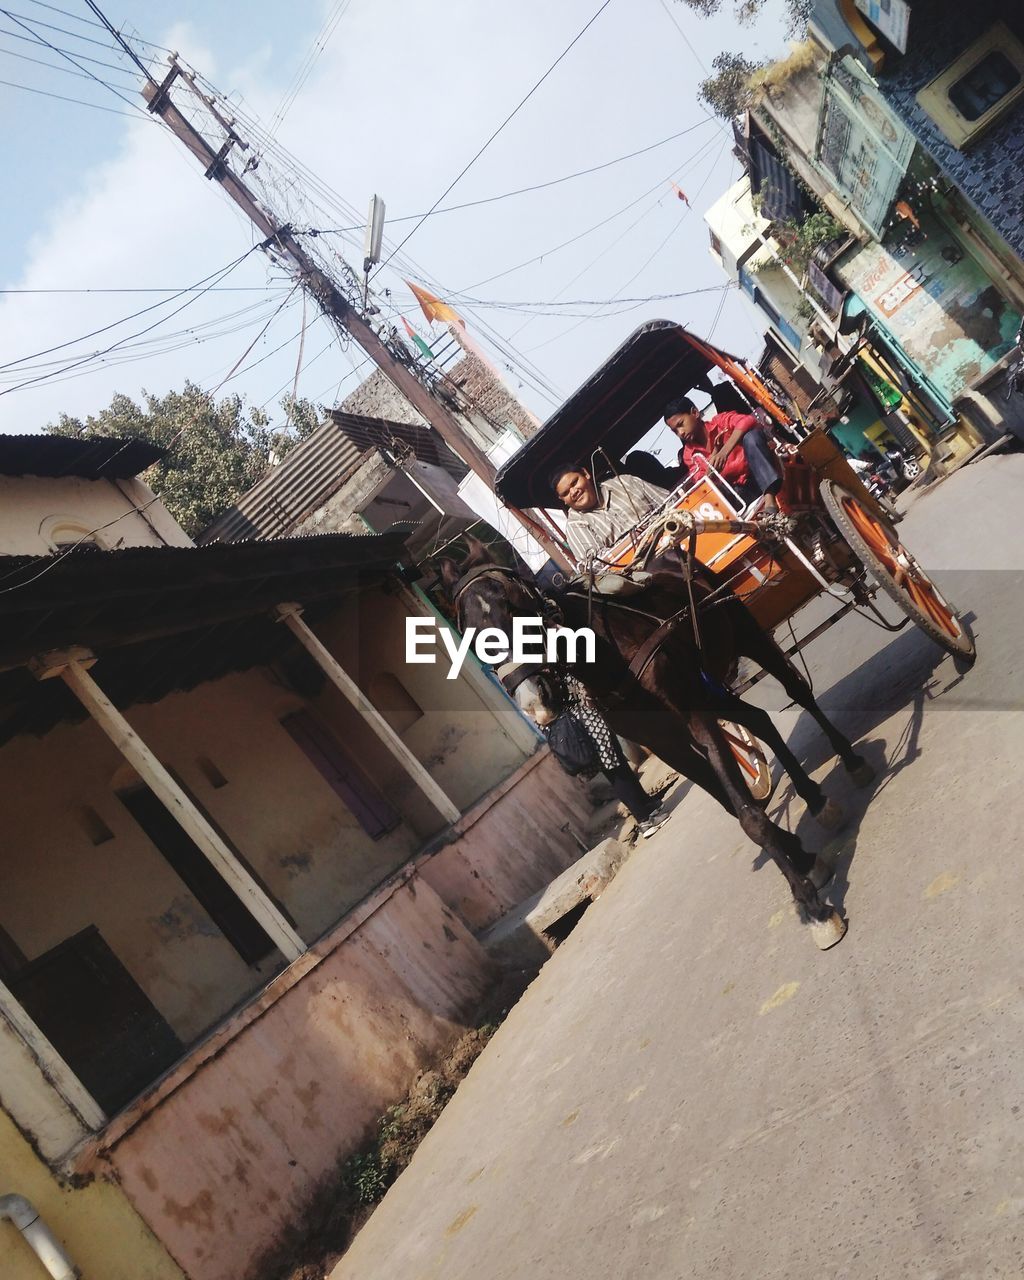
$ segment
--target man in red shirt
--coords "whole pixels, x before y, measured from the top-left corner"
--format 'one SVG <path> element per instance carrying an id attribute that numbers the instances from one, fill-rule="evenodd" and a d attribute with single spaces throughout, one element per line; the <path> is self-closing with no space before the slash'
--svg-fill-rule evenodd
<path id="1" fill-rule="evenodd" d="M 688 398 L 680 397 L 665 407 L 664 421 L 681 442 L 678 460 L 695 478 L 711 466 L 731 485 L 748 504 L 763 496 L 762 509 L 777 510 L 776 494 L 783 484 L 778 463 L 761 427 L 754 416 L 730 411 L 722 412 L 705 421 Z"/>

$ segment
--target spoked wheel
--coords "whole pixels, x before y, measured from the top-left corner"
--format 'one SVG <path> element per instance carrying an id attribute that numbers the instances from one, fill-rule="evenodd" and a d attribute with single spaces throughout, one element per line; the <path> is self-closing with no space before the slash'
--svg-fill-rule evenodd
<path id="1" fill-rule="evenodd" d="M 943 648 L 965 663 L 973 663 L 976 653 L 974 641 L 967 626 L 892 530 L 871 512 L 849 491 L 834 481 L 824 480 L 821 485 L 823 501 L 838 529 L 881 588 L 913 622 Z"/>
<path id="2" fill-rule="evenodd" d="M 755 801 L 764 804 L 770 797 L 773 789 L 771 772 L 765 752 L 760 742 L 745 728 L 732 722 L 721 720 L 719 724 L 736 759 L 740 766 L 745 781 Z"/>

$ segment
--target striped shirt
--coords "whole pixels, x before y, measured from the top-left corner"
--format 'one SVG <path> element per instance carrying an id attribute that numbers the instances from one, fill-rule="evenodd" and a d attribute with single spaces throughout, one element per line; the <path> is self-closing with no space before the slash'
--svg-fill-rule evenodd
<path id="1" fill-rule="evenodd" d="M 669 492 L 629 474 L 608 479 L 598 486 L 598 504 L 592 511 L 580 512 L 570 509 L 567 516 L 566 535 L 570 548 L 578 561 L 583 561 L 589 552 L 598 551 L 611 545 L 636 525 L 651 511 L 662 506 Z"/>

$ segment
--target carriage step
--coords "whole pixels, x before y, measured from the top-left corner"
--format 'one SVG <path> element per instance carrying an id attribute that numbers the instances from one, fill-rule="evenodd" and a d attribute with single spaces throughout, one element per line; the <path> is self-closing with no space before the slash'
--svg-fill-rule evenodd
<path id="1" fill-rule="evenodd" d="M 501 965 L 513 968 L 539 969 L 580 919 L 589 905 L 598 897 L 620 868 L 629 851 L 625 845 L 614 839 L 605 839 L 581 857 L 542 890 L 509 912 L 492 926 L 477 935 L 482 947 Z"/>

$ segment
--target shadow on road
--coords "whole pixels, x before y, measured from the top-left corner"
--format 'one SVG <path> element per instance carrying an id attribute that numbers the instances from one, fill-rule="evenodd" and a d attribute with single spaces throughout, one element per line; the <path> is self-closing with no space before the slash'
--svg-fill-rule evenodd
<path id="1" fill-rule="evenodd" d="M 901 772 L 921 758 L 920 737 L 926 703 L 945 695 L 965 678 L 941 650 L 918 631 L 907 631 L 818 697 L 823 711 L 851 738 L 875 772 L 874 782 L 859 789 L 833 754 L 825 738 L 809 714 L 802 713 L 789 737 L 789 744 L 811 773 L 831 760 L 833 765 L 821 782 L 831 798 L 842 806 L 848 818 L 842 831 L 829 835 L 808 812 L 785 774 L 769 812 L 773 820 L 793 831 L 806 849 L 822 853 L 833 861 L 837 870 L 828 890 L 829 900 L 842 911 L 849 886 L 849 870 L 856 852 L 859 830 L 869 806 Z M 907 714 L 896 738 L 867 737 L 875 728 L 902 713 Z M 762 850 L 752 864 L 757 870 L 770 861 Z"/>

